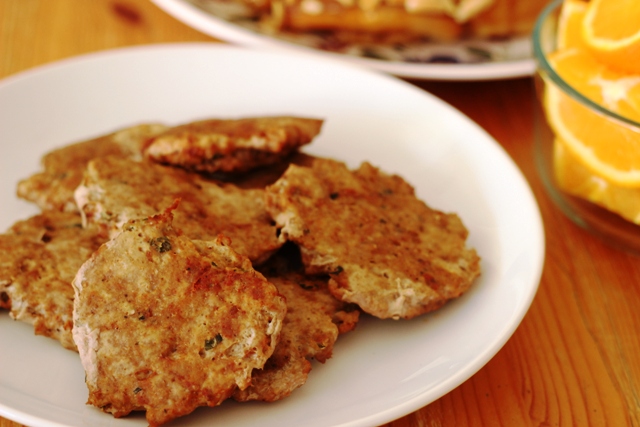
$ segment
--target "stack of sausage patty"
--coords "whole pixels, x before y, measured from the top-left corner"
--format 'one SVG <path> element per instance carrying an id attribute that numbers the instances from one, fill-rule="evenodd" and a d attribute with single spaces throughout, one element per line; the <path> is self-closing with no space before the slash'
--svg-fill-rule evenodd
<path id="1" fill-rule="evenodd" d="M 90 404 L 119 418 L 133 411 L 145 411 L 149 425 L 157 426 L 189 413 L 199 406 L 217 406 L 226 399 L 275 401 L 286 397 L 306 382 L 314 359 L 324 364 L 331 356 L 338 336 L 354 329 L 362 312 L 383 319 L 409 319 L 438 308 L 467 291 L 480 273 L 479 256 L 466 246 L 467 230 L 455 214 L 437 211 L 416 198 L 413 188 L 399 176 L 386 174 L 367 162 L 353 171 L 340 161 L 307 155 L 299 151 L 322 131 L 323 120 L 300 117 L 258 117 L 234 119 L 211 119 L 170 127 L 160 124 L 143 124 L 63 147 L 44 155 L 42 171 L 18 183 L 18 195 L 40 206 L 40 214 L 18 222 L 0 236 L 0 307 L 9 310 L 12 318 L 33 324 L 37 334 L 57 339 L 64 347 L 78 352 L 85 371 Z"/>

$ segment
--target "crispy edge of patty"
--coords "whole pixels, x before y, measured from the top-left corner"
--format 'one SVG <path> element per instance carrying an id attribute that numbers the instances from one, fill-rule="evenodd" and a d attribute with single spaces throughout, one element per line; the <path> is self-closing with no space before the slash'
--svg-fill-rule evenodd
<path id="1" fill-rule="evenodd" d="M 355 329 L 360 313 L 355 305 L 342 302 L 334 298 L 329 291 L 326 276 L 308 276 L 298 271 L 299 251 L 291 245 L 286 245 L 260 269 L 271 283 L 275 284 L 279 291 L 287 299 L 287 314 L 284 321 L 279 343 L 263 369 L 254 371 L 251 386 L 244 390 L 237 390 L 232 397 L 241 402 L 253 400 L 272 402 L 285 398 L 298 388 L 305 384 L 312 367 L 312 359 L 324 364 L 332 356 L 335 343 L 339 335 Z"/>
<path id="2" fill-rule="evenodd" d="M 312 118 L 289 116 L 265 116 L 234 119 L 210 119 L 197 121 L 174 127 L 150 139 L 145 146 L 144 152 L 147 157 L 159 163 L 168 164 L 199 172 L 214 173 L 218 172 L 231 173 L 247 172 L 259 167 L 276 163 L 302 146 L 310 143 L 321 131 L 323 120 Z"/>
<path id="3" fill-rule="evenodd" d="M 77 212 L 77 207 L 74 200 L 74 191 L 81 181 L 84 169 L 91 159 L 111 155 L 127 158 L 140 159 L 141 155 L 142 144 L 148 138 L 167 128 L 163 124 L 142 124 L 122 129 L 112 133 L 88 140 L 67 145 L 54 150 L 44 155 L 41 160 L 42 170 L 18 182 L 16 192 L 17 196 L 34 203 L 44 210 L 55 210 L 71 212 Z"/>
<path id="4" fill-rule="evenodd" d="M 113 157 L 93 159 L 88 165 L 82 182 L 75 192 L 76 202 L 87 221 L 102 224 L 109 228 L 112 236 L 117 235 L 126 221 L 156 214 L 166 208 L 177 198 L 181 198 L 181 208 L 175 212 L 174 224 L 193 240 L 214 240 L 220 232 L 232 239 L 234 249 L 250 258 L 253 262 L 258 264 L 264 261 L 282 245 L 277 236 L 275 227 L 264 207 L 264 189 L 243 189 L 232 184 L 209 180 L 183 170 L 146 161 L 139 162 Z"/>
<path id="5" fill-rule="evenodd" d="M 107 238 L 97 228 L 83 229 L 80 214 L 54 211 L 46 211 L 27 219 L 16 222 L 5 234 L 0 235 L 0 307 L 8 309 L 12 318 L 34 325 L 35 334 L 50 337 L 60 342 L 65 348 L 77 351 L 72 335 L 73 290 L 71 283 L 77 270 L 82 264 Z"/>

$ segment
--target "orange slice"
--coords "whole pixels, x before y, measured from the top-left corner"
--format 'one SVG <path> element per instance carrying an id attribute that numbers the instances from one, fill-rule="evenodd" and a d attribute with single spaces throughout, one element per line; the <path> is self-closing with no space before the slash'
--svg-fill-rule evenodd
<path id="1" fill-rule="evenodd" d="M 640 188 L 632 188 L 620 187 L 593 173 L 582 164 L 579 159 L 572 155 L 570 151 L 565 148 L 567 144 L 557 139 L 554 143 L 553 157 L 555 178 L 558 188 L 569 194 L 585 199 L 619 215 L 629 221 L 640 224 Z"/>
<path id="2" fill-rule="evenodd" d="M 562 5 L 557 28 L 557 45 L 558 49 L 576 48 L 580 48 L 584 46 L 584 42 L 582 38 L 582 23 L 588 4 L 585 0 L 565 0 Z"/>
<path id="3" fill-rule="evenodd" d="M 589 4 L 584 18 L 582 31 L 585 43 L 596 57 L 605 63 L 620 70 L 630 72 L 640 72 L 640 0 L 591 0 Z"/>
<path id="4" fill-rule="evenodd" d="M 546 81 L 544 105 L 549 124 L 573 155 L 592 172 L 606 179 L 616 185 L 627 187 L 640 186 L 640 129 L 636 129 L 598 113 L 570 97 L 555 86 L 553 82 Z M 549 59 L 552 66 L 564 80 L 570 84 L 576 91 L 612 111 L 637 121 L 640 120 L 640 75 L 636 76 L 617 73 L 602 65 L 587 53 L 576 49 L 553 53 Z"/>
<path id="5" fill-rule="evenodd" d="M 558 75 L 578 92 L 603 107 L 624 117 L 640 122 L 640 76 L 616 71 L 601 63 L 588 52 L 576 48 L 557 51 L 549 56 L 549 62 Z"/>

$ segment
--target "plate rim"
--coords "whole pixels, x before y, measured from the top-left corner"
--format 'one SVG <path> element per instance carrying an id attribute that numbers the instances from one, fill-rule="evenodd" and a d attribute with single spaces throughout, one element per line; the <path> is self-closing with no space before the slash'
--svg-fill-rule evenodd
<path id="1" fill-rule="evenodd" d="M 447 107 L 454 111 L 471 125 L 475 126 L 475 130 L 484 134 L 491 143 L 506 156 L 510 166 L 514 168 L 521 185 L 527 191 L 525 195 L 534 209 L 533 213 L 537 220 L 534 226 L 540 232 L 535 234 L 538 240 L 537 251 L 533 270 L 537 272 L 532 279 L 533 283 L 523 300 L 522 309 L 507 328 L 490 343 L 481 355 L 476 355 L 475 362 L 448 378 L 445 385 L 441 384 L 438 388 L 445 389 L 437 398 L 425 403 L 422 393 L 394 407 L 366 418 L 343 424 L 345 426 L 363 426 L 372 421 L 379 422 L 383 420 L 390 421 L 414 411 L 439 398 L 457 387 L 476 373 L 498 352 L 511 337 L 528 311 L 537 292 L 543 269 L 545 249 L 545 241 L 544 230 L 540 211 L 532 191 L 522 172 L 508 156 L 501 145 L 482 128 L 465 115 L 444 101 L 408 83 L 395 78 L 359 68 L 358 72 L 376 74 L 388 81 L 412 88 L 436 102 L 442 107 Z M 8 76 L 0 81 L 0 92 L 7 86 L 35 75 L 45 74 L 53 70 L 84 63 L 96 57 L 108 58 L 112 56 L 156 50 L 179 49 L 186 47 L 198 49 L 241 51 L 248 54 L 256 53 L 245 48 L 223 44 L 203 42 L 188 42 L 184 43 L 169 43 L 129 46 L 82 54 L 43 64 Z M 50 426 L 64 426 L 53 421 L 43 420 L 27 413 L 13 411 L 0 401 L 0 414 L 15 421 L 30 424 L 35 420 L 44 421 L 37 425 Z M 284 52 L 261 52 L 265 55 L 283 55 L 289 57 L 294 56 Z M 354 69 L 341 61 L 333 61 L 336 65 Z M 308 60 L 323 61 L 315 57 L 309 57 Z M 383 412 L 385 417 L 380 418 Z"/>

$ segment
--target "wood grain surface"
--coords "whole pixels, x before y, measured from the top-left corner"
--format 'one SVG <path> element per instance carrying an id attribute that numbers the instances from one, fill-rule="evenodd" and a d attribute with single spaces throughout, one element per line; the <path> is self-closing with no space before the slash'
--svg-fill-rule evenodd
<path id="1" fill-rule="evenodd" d="M 536 171 L 533 154 L 535 131 L 535 96 L 532 78 L 482 82 L 438 82 L 416 81 L 412 83 L 452 104 L 475 121 L 493 136 L 520 167 L 535 193 L 543 216 L 547 243 L 545 265 L 538 294 L 523 321 L 512 337 L 490 362 L 463 384 L 438 400 L 415 412 L 388 424 L 387 427 L 496 426 L 640 426 L 640 258 L 610 247 L 572 223 L 555 207 L 545 191 Z M 0 0 L 0 78 L 46 63 L 75 55 L 123 46 L 167 42 L 196 41 L 216 41 L 176 21 L 147 0 Z M 20 425 L 0 417 L 0 427 L 15 427 Z"/>

